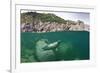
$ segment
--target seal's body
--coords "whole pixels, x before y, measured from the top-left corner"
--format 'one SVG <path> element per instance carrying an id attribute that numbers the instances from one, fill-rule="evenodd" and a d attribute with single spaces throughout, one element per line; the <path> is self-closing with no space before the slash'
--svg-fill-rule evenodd
<path id="1" fill-rule="evenodd" d="M 60 42 L 61 41 L 56 41 L 58 42 L 54 42 L 50 44 L 49 44 L 46 46 L 41 49 L 48 50 L 52 50 L 57 48 Z"/>

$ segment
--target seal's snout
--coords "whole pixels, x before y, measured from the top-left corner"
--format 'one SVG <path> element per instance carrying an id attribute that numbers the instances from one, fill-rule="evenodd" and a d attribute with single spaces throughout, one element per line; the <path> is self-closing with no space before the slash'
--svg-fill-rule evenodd
<path id="1" fill-rule="evenodd" d="M 59 43 L 61 43 L 61 40 L 56 41 Z"/>

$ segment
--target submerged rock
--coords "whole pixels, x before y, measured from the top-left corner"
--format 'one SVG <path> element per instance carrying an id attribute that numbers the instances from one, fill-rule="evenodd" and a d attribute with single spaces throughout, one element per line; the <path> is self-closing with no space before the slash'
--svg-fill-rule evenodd
<path id="1" fill-rule="evenodd" d="M 62 42 L 59 47 L 57 53 L 58 51 L 58 58 L 61 60 L 74 60 L 75 56 L 76 56 L 76 52 L 75 52 L 73 44 L 68 42 L 69 43 L 66 43 Z"/>
<path id="2" fill-rule="evenodd" d="M 75 53 L 74 47 L 72 43 L 68 43 L 60 42 L 61 41 L 54 42 L 49 44 L 48 41 L 49 40 L 43 39 L 39 40 L 36 42 L 36 55 L 38 59 L 40 62 L 45 61 L 54 61 L 67 60 L 75 60 L 76 56 L 76 51 Z"/>
<path id="3" fill-rule="evenodd" d="M 36 54 L 39 61 L 51 61 L 55 60 L 55 55 L 53 51 L 54 50 L 44 50 L 43 48 L 48 45 L 47 40 L 46 39 L 42 39 L 36 42 Z"/>

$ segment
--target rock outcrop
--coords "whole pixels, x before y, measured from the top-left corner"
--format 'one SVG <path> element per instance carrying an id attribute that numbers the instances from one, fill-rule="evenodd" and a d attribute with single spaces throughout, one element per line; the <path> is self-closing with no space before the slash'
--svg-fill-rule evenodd
<path id="1" fill-rule="evenodd" d="M 75 22 L 76 21 L 66 20 L 65 20 L 53 14 L 48 14 L 40 13 L 32 12 L 28 12 L 26 13 L 22 13 L 21 16 L 21 31 L 24 32 L 48 32 L 63 31 L 89 31 L 89 25 L 85 24 L 83 24 L 85 23 L 79 20 Z"/>

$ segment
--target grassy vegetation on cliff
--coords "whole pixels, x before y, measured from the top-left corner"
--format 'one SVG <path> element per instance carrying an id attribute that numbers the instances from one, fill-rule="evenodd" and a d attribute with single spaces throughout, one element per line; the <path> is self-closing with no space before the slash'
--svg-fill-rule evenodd
<path id="1" fill-rule="evenodd" d="M 48 13 L 42 13 L 32 12 L 28 12 L 26 13 L 21 13 L 21 23 L 31 23 L 35 20 L 39 20 L 43 22 L 50 22 L 63 23 L 65 24 L 66 22 L 66 20 L 62 19 L 64 18 L 59 17 L 54 14 Z"/>

